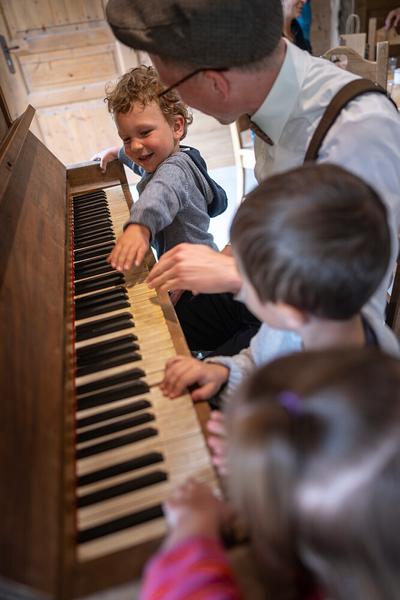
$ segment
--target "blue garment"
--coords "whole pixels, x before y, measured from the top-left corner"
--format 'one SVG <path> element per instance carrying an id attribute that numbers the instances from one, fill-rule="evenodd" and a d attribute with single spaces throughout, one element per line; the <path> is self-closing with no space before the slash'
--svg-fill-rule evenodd
<path id="1" fill-rule="evenodd" d="M 300 16 L 297 19 L 302 29 L 303 34 L 306 40 L 310 42 L 310 38 L 312 18 L 311 1 L 312 0 L 308 0 L 304 6 Z"/>

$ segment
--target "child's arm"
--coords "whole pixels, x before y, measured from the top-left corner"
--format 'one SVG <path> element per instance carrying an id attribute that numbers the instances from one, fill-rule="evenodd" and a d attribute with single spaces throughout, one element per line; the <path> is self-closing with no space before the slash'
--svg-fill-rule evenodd
<path id="1" fill-rule="evenodd" d="M 219 533 L 226 505 L 216 497 L 209 486 L 189 478 L 187 481 L 176 488 L 170 498 L 164 503 L 164 510 L 169 530 L 169 533 L 163 545 L 165 550 L 187 539 L 199 536 L 215 539 L 219 539 Z"/>
<path id="2" fill-rule="evenodd" d="M 160 385 L 162 392 L 170 398 L 174 398 L 184 393 L 187 387 L 196 384 L 200 386 L 194 390 L 191 395 L 194 402 L 208 399 L 217 393 L 223 384 L 228 380 L 229 374 L 229 369 L 223 365 L 211 363 L 205 363 L 194 358 L 183 356 L 177 356 L 167 360 L 165 369 L 164 379 Z"/>
<path id="3" fill-rule="evenodd" d="M 228 474 L 227 456 L 227 441 L 225 415 L 220 411 L 213 411 L 210 416 L 210 418 L 207 423 L 207 430 L 209 434 L 207 438 L 207 443 L 210 448 L 212 455 L 212 461 L 215 467 L 217 468 L 219 475 L 224 476 Z"/>
<path id="4" fill-rule="evenodd" d="M 144 187 L 142 182 L 139 198 L 133 203 L 131 209 L 129 223 L 137 223 L 146 226 L 150 231 L 152 240 L 160 232 L 170 225 L 176 217 L 186 206 L 188 197 L 187 190 L 187 178 L 179 167 L 168 159 L 161 164 L 147 181 Z"/>
<path id="5" fill-rule="evenodd" d="M 110 147 L 100 151 L 93 156 L 90 160 L 93 161 L 100 161 L 100 167 L 103 172 L 105 172 L 108 163 L 118 158 L 118 153 L 120 149 L 120 146 L 113 146 L 115 147 Z"/>
<path id="6" fill-rule="evenodd" d="M 167 521 L 170 531 L 163 548 L 152 560 L 146 568 L 140 600 L 159 600 L 164 597 L 170 600 L 186 600 L 193 597 L 201 598 L 205 600 L 238 600 L 241 596 L 219 539 L 219 529 L 226 506 L 215 497 L 208 486 L 190 480 L 178 488 L 164 507 Z"/>
<path id="7" fill-rule="evenodd" d="M 120 271 L 125 271 L 130 269 L 133 265 L 140 266 L 149 247 L 150 233 L 147 227 L 137 224 L 130 224 L 118 239 L 115 246 L 112 251 L 107 260 L 114 268 Z"/>

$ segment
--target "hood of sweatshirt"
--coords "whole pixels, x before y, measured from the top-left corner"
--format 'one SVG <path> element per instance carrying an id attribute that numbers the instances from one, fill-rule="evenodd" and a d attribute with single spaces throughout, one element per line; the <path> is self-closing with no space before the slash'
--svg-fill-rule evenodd
<path id="1" fill-rule="evenodd" d="M 180 146 L 180 151 L 185 153 L 185 155 L 189 157 L 209 185 L 211 192 L 210 196 L 206 195 L 207 207 L 207 211 L 210 217 L 214 217 L 223 213 L 227 207 L 228 201 L 226 193 L 222 187 L 210 177 L 207 170 L 207 166 L 205 161 L 198 150 L 189 146 Z M 146 171 L 126 155 L 122 146 L 119 151 L 118 156 L 119 160 L 133 170 L 137 175 L 142 176 L 146 175 Z"/>
<path id="2" fill-rule="evenodd" d="M 214 217 L 223 213 L 227 207 L 228 201 L 226 193 L 222 187 L 210 177 L 207 170 L 207 166 L 205 161 L 198 150 L 189 146 L 184 146 L 180 145 L 180 150 L 189 156 L 206 180 L 210 187 L 212 192 L 212 198 L 208 205 L 207 210 L 210 217 Z"/>

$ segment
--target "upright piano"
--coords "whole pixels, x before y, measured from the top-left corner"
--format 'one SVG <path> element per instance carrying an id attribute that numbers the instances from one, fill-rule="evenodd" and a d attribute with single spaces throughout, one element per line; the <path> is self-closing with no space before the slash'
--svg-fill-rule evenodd
<path id="1" fill-rule="evenodd" d="M 158 387 L 167 357 L 188 351 L 168 295 L 150 290 L 144 282 L 153 260 L 149 252 L 144 265 L 123 276 L 105 261 L 127 217 L 132 200 L 122 166 L 115 160 L 104 175 L 96 163 L 67 168 L 28 130 L 35 110 L 31 107 L 13 123 L 1 98 L 0 131 L 0 487 L 0 597 L 70 600 L 138 578 L 147 558 L 154 552 L 166 530 L 161 504 L 175 484 L 190 475 L 215 484 L 213 472 L 201 429 L 201 409 L 194 408 L 187 394 L 172 402 L 163 397 Z"/>

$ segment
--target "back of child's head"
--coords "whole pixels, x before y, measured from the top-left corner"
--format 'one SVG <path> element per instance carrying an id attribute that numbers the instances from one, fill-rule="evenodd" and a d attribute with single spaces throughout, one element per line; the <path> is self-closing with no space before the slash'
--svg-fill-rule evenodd
<path id="1" fill-rule="evenodd" d="M 106 100 L 109 112 L 113 114 L 124 113 L 128 113 L 132 108 L 133 104 L 137 103 L 144 107 L 153 102 L 157 103 L 166 120 L 172 124 L 175 116 L 180 115 L 184 118 L 185 125 L 184 129 L 184 133 L 181 139 L 185 137 L 188 125 L 192 123 L 193 118 L 188 109 L 181 99 L 177 91 L 173 89 L 169 92 L 161 97 L 158 95 L 163 91 L 164 87 L 155 69 L 149 66 L 142 65 L 128 71 L 114 84 L 107 85 L 106 90 Z"/>
<path id="2" fill-rule="evenodd" d="M 397 600 L 400 588 L 400 398 L 400 361 L 371 348 L 302 353 L 278 359 L 258 371 L 244 384 L 228 412 L 231 499 L 248 526 L 251 539 L 272 597 L 278 600 L 304 598 L 312 580 L 325 592 L 324 597 L 334 600 L 351 600 L 364 598 L 370 600 Z"/>
<path id="3" fill-rule="evenodd" d="M 255 289 L 261 301 L 283 302 L 318 317 L 336 320 L 350 318 L 358 313 L 380 284 L 387 269 L 390 256 L 390 239 L 386 210 L 377 193 L 364 181 L 336 165 L 320 164 L 302 167 L 272 176 L 250 193 L 239 209 L 231 227 L 232 246 L 241 269 Z"/>

